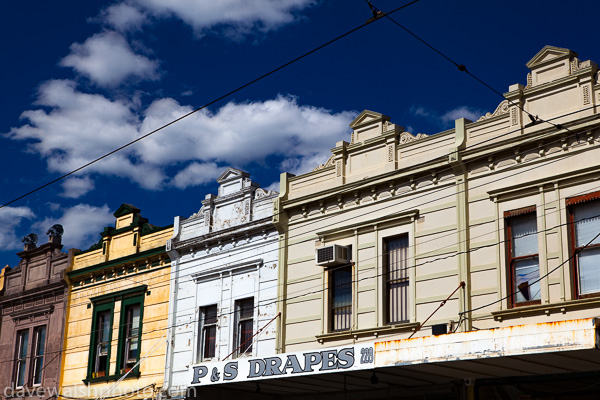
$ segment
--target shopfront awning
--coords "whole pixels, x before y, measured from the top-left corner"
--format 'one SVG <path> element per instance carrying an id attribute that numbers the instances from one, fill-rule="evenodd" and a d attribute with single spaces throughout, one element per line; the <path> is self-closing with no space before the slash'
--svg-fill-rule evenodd
<path id="1" fill-rule="evenodd" d="M 221 398 L 243 393 L 246 397 L 268 398 L 285 398 L 327 395 L 327 400 L 359 398 L 381 398 L 411 394 L 443 395 L 456 390 L 457 383 L 469 385 L 502 382 L 568 381 L 570 376 L 589 377 L 590 382 L 599 382 L 600 374 L 599 328 L 600 319 L 588 318 L 568 321 L 522 325 L 493 329 L 370 343 L 359 343 L 345 347 L 277 355 L 278 361 L 271 357 L 251 359 L 238 359 L 238 379 L 209 383 L 205 379 L 190 385 L 189 397 L 209 399 L 212 393 Z M 207 371 L 205 378 L 219 366 L 214 362 L 190 367 L 190 378 L 193 378 L 194 367 L 205 366 Z M 240 366 L 247 362 L 254 370 Z M 372 360 L 368 352 L 373 347 Z M 264 375 L 270 366 L 270 375 Z M 546 382 L 545 387 L 552 388 Z"/>

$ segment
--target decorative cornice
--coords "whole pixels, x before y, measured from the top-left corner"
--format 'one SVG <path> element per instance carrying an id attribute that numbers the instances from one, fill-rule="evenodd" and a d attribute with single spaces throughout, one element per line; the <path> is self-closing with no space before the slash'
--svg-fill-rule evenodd
<path id="1" fill-rule="evenodd" d="M 313 169 L 313 171 L 317 171 L 325 168 L 331 166 L 333 166 L 335 162 L 334 159 L 335 155 L 331 155 L 328 159 L 324 164 L 321 164 Z"/>
<path id="2" fill-rule="evenodd" d="M 51 305 L 43 305 L 11 312 L 9 315 L 14 321 L 27 318 L 30 318 L 34 316 L 53 313 L 54 309 L 54 305 L 50 304 Z"/>
<path id="3" fill-rule="evenodd" d="M 504 100 L 498 105 L 496 109 L 493 113 L 489 113 L 489 112 L 482 116 L 477 120 L 477 122 L 492 118 L 501 115 L 506 114 L 510 111 L 508 106 L 509 104 L 508 100 Z M 529 78 L 528 80 L 528 86 L 529 84 Z"/>
<path id="4" fill-rule="evenodd" d="M 400 135 L 399 140 L 399 144 L 404 144 L 409 143 L 413 141 L 429 137 L 430 136 L 422 133 L 418 133 L 417 135 L 413 135 L 407 132 L 402 132 Z"/>
<path id="5" fill-rule="evenodd" d="M 222 239 L 228 237 L 234 238 L 241 237 L 246 234 L 250 235 L 265 230 L 275 230 L 275 227 L 272 222 L 272 217 L 271 216 L 247 223 L 243 225 L 236 226 L 202 235 L 182 241 L 171 240 L 171 250 L 180 250 L 201 245 L 209 245 Z"/>

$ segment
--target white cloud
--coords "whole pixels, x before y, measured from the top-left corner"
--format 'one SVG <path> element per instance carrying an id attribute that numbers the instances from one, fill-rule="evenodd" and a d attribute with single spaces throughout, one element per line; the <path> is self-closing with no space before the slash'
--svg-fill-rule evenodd
<path id="1" fill-rule="evenodd" d="M 298 104 L 297 99 L 290 96 L 278 96 L 277 98 L 260 102 L 238 103 L 229 102 L 214 114 L 203 110 L 168 128 L 168 131 L 154 136 L 152 140 L 140 142 L 140 156 L 144 161 L 165 164 L 190 160 L 212 161 L 241 166 L 253 162 L 260 162 L 270 155 L 275 155 L 298 160 L 317 157 L 321 163 L 336 141 L 349 138 L 348 123 L 352 121 L 353 112 L 332 113 L 326 109 Z M 192 110 L 191 107 L 179 105 L 174 99 L 162 99 L 154 102 L 146 111 L 141 131 L 148 131 Z"/>
<path id="2" fill-rule="evenodd" d="M 25 111 L 21 116 L 27 123 L 10 131 L 7 136 L 17 140 L 28 140 L 30 149 L 46 159 L 50 172 L 67 173 L 95 159 L 138 137 L 138 116 L 131 110 L 131 105 L 121 101 L 112 101 L 100 95 L 83 93 L 76 90 L 74 82 L 62 80 L 47 81 L 40 88 L 36 104 L 50 108 Z M 92 172 L 130 178 L 145 188 L 156 188 L 165 178 L 162 171 L 150 165 L 138 165 L 128 158 L 131 150 L 118 153 L 87 168 L 87 173 Z"/>
<path id="3" fill-rule="evenodd" d="M 109 25 L 116 30 L 121 32 L 136 31 L 140 29 L 147 21 L 147 15 L 138 8 L 132 5 L 124 3 L 112 5 L 102 11 L 99 19 Z"/>
<path id="4" fill-rule="evenodd" d="M 229 0 L 209 1 L 187 0 L 134 0 L 136 5 L 159 17 L 174 17 L 180 19 L 192 27 L 197 35 L 202 35 L 203 32 L 222 26 L 227 27 L 224 31 L 227 35 L 233 37 L 253 31 L 270 31 L 296 20 L 295 12 L 316 4 L 316 0 L 279 0 L 275 1 L 269 0 Z"/>
<path id="5" fill-rule="evenodd" d="M 67 179 L 62 182 L 63 191 L 62 196 L 69 198 L 78 198 L 84 195 L 90 191 L 94 189 L 94 182 L 91 178 L 87 177 L 80 178 L 76 177 L 72 177 Z"/>
<path id="6" fill-rule="evenodd" d="M 84 250 L 88 248 L 100 239 L 99 234 L 105 226 L 111 225 L 114 221 L 114 217 L 106 204 L 100 207 L 93 206 L 86 204 L 80 204 L 64 210 L 63 215 L 59 218 L 47 218 L 34 224 L 33 227 L 40 232 L 45 233 L 49 227 L 55 224 L 61 224 L 64 229 L 64 233 L 62 242 L 66 247 L 77 248 Z"/>
<path id="7" fill-rule="evenodd" d="M 412 106 L 409 111 L 414 115 L 417 116 L 430 119 L 434 123 L 436 123 L 442 127 L 446 128 L 453 125 L 455 120 L 461 118 L 465 118 L 475 122 L 484 112 L 480 110 L 466 106 L 460 106 L 454 109 L 448 111 L 441 115 L 435 111 L 426 109 L 420 106 Z M 412 130 L 406 129 L 410 132 Z"/>
<path id="8" fill-rule="evenodd" d="M 160 189 L 169 184 L 179 188 L 205 183 L 203 176 L 215 177 L 217 166 L 244 166 L 252 162 L 263 163 L 268 156 L 275 156 L 285 160 L 281 166 L 293 173 L 309 171 L 327 159 L 330 149 L 337 141 L 349 139 L 349 125 L 356 113 L 347 111 L 334 113 L 322 108 L 298 104 L 297 99 L 291 96 L 279 96 L 271 100 L 243 103 L 229 103 L 214 113 L 205 110 L 198 112 L 143 140 L 87 168 L 85 172 L 128 178 L 147 189 Z M 191 111 L 192 107 L 183 105 L 170 98 L 156 100 L 139 116 L 134 110 L 134 106 L 122 101 L 112 101 L 102 96 L 78 92 L 72 81 L 49 81 L 40 88 L 37 104 L 49 108 L 26 111 L 22 116 L 27 123 L 11 129 L 8 135 L 12 139 L 29 141 L 31 150 L 45 158 L 52 172 L 66 173 L 100 156 Z M 80 181 L 68 184 L 83 190 L 90 187 L 92 183 Z M 167 168 L 174 173 L 172 181 L 166 174 Z"/>
<path id="9" fill-rule="evenodd" d="M 274 191 L 279 192 L 280 190 L 280 182 L 281 181 L 277 180 L 263 188 L 266 190 L 270 191 Z"/>
<path id="10" fill-rule="evenodd" d="M 452 122 L 460 118 L 464 118 L 468 119 L 472 121 L 477 121 L 477 119 L 485 113 L 480 110 L 474 109 L 466 106 L 463 106 L 456 108 L 447 112 L 439 118 L 445 123 Z"/>
<path id="11" fill-rule="evenodd" d="M 155 80 L 159 78 L 158 67 L 158 62 L 141 55 L 135 53 L 122 35 L 108 31 L 94 35 L 86 40 L 83 44 L 76 43 L 72 44 L 70 54 L 60 61 L 60 65 L 73 68 L 80 74 L 84 75 L 99 86 L 111 88 L 118 85 L 128 78 Z"/>
<path id="12" fill-rule="evenodd" d="M 7 206 L 0 209 L 0 247 L 4 250 L 9 250 L 18 249 L 22 247 L 20 240 L 17 236 L 16 230 L 24 219 L 31 219 L 35 217 L 35 215 L 31 209 L 27 207 L 13 207 Z"/>
<path id="13" fill-rule="evenodd" d="M 184 189 L 191 186 L 196 186 L 213 182 L 222 172 L 224 168 L 220 168 L 214 163 L 209 162 L 201 164 L 201 163 L 194 162 L 185 168 L 177 173 L 175 177 L 172 180 L 172 185 L 180 189 Z"/>

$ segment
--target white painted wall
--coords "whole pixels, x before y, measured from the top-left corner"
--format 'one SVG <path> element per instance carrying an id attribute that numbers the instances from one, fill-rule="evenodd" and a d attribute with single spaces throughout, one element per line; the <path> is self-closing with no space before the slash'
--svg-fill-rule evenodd
<path id="1" fill-rule="evenodd" d="M 189 383 L 187 373 L 189 365 L 201 361 L 199 346 L 201 307 L 216 304 L 218 313 L 216 356 L 211 361 L 222 360 L 238 347 L 233 343 L 234 329 L 234 305 L 236 300 L 254 297 L 254 333 L 262 328 L 277 315 L 277 303 L 278 234 L 271 222 L 272 201 L 278 194 L 262 190 L 241 171 L 230 168 L 216 180 L 221 184 L 218 196 L 208 195 L 198 213 L 184 220 L 180 217 L 175 218 L 173 238 L 167 245 L 172 262 L 170 306 L 170 345 L 165 372 L 165 389 L 171 397 L 184 395 Z M 243 356 L 263 356 L 275 353 L 276 320 L 253 339 L 252 353 Z"/>

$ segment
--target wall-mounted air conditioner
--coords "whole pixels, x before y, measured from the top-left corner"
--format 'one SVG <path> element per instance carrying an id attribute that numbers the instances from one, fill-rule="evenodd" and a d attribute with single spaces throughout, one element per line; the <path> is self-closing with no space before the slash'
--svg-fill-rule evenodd
<path id="1" fill-rule="evenodd" d="M 351 257 L 350 250 L 348 246 L 335 245 L 331 245 L 316 249 L 315 260 L 317 265 L 322 266 L 332 266 L 337 265 L 346 264 L 350 263 Z"/>

